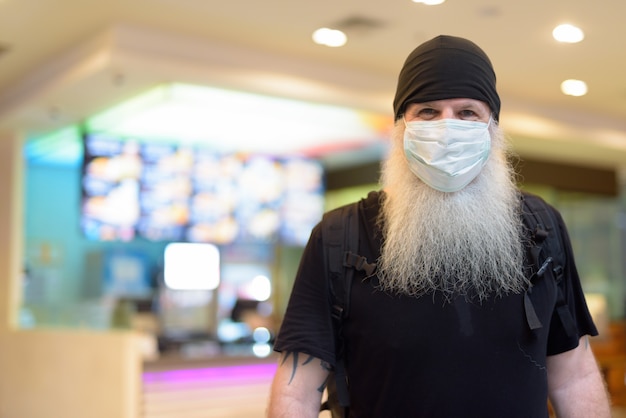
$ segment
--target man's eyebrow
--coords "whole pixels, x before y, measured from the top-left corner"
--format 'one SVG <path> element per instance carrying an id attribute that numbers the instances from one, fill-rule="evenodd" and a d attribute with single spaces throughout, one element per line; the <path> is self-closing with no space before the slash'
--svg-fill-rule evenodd
<path id="1" fill-rule="evenodd" d="M 433 106 L 434 101 L 428 101 L 426 102 L 418 102 L 420 103 L 415 102 L 408 104 L 411 105 L 415 105 L 425 107 L 429 107 Z"/>

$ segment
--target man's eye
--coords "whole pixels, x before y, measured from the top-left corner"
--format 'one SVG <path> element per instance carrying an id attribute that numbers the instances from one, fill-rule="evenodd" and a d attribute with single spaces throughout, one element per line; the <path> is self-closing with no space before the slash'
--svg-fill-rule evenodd
<path id="1" fill-rule="evenodd" d="M 469 119 L 478 117 L 478 116 L 474 111 L 470 110 L 464 110 L 460 112 L 460 117 L 464 119 Z"/>
<path id="2" fill-rule="evenodd" d="M 436 111 L 434 109 L 428 108 L 424 108 L 426 109 L 422 109 L 418 112 L 418 116 L 421 117 L 431 117 L 435 115 L 436 115 Z"/>

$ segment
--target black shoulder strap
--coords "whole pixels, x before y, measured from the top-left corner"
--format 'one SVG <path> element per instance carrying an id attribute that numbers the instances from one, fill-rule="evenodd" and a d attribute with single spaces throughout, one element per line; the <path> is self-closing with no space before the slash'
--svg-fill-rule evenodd
<path id="1" fill-rule="evenodd" d="M 543 249 L 543 262 L 539 267 L 538 276 L 541 276 L 551 262 L 556 280 L 561 281 L 563 274 L 563 267 L 565 263 L 565 255 L 563 247 L 561 243 L 559 234 L 558 223 L 552 210 L 544 200 L 536 196 L 526 194 L 522 196 L 523 204 L 523 214 L 524 220 L 531 233 L 531 237 L 535 245 L 532 249 L 531 255 L 534 262 L 538 262 Z"/>
<path id="2" fill-rule="evenodd" d="M 564 274 L 564 268 L 566 261 L 565 251 L 559 232 L 558 222 L 552 208 L 542 199 L 534 195 L 522 194 L 522 200 L 523 204 L 522 213 L 525 225 L 530 231 L 531 242 L 529 251 L 530 257 L 536 268 L 530 280 L 543 277 L 549 267 L 557 286 L 557 302 L 556 309 L 563 326 L 568 335 L 576 334 L 576 328 L 560 284 Z M 525 294 L 525 306 L 528 323 L 531 329 L 541 328 L 542 326 L 535 312 L 529 296 L 532 292 L 532 285 Z"/>
<path id="3" fill-rule="evenodd" d="M 351 284 L 352 270 L 344 268 L 344 260 L 346 253 L 358 248 L 358 208 L 356 203 L 335 209 L 325 214 L 322 223 L 322 235 L 324 251 L 325 270 L 329 275 L 329 281 L 332 301 L 333 315 L 342 318 L 348 307 L 349 302 L 345 296 Z"/>
<path id="4" fill-rule="evenodd" d="M 343 321 L 349 316 L 350 298 L 350 292 L 355 269 L 365 271 L 368 276 L 374 273 L 375 265 L 368 263 L 366 258 L 358 255 L 359 243 L 359 203 L 353 203 L 328 212 L 324 216 L 321 224 L 325 267 L 328 277 L 329 284 L 336 349 L 335 382 L 336 395 L 340 406 L 346 409 L 349 405 L 349 399 L 344 359 L 344 347 L 342 327 Z"/>
<path id="5" fill-rule="evenodd" d="M 335 380 L 328 388 L 332 387 L 337 392 L 329 395 L 338 397 L 339 405 L 344 408 L 349 407 L 349 397 L 347 387 L 347 378 L 343 359 L 342 322 L 349 309 L 349 293 L 353 274 L 353 270 L 344 268 L 343 264 L 344 254 L 352 248 L 358 248 L 358 204 L 352 204 L 327 212 L 324 216 L 322 222 L 322 235 L 324 254 L 325 270 L 328 275 L 327 279 L 329 283 L 336 351 L 336 363 L 334 371 Z"/>

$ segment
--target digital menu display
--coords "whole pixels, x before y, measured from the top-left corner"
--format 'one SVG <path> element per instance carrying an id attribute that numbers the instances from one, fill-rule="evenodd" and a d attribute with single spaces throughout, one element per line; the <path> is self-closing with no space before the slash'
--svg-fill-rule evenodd
<path id="1" fill-rule="evenodd" d="M 194 159 L 193 150 L 168 144 L 151 143 L 144 143 L 141 147 L 142 172 L 140 178 L 139 198 L 140 215 L 137 225 L 137 231 L 138 235 L 154 241 L 179 241 L 184 240 L 186 226 L 189 222 L 190 202 L 193 196 L 192 178 Z"/>
<path id="2" fill-rule="evenodd" d="M 139 151 L 139 144 L 133 141 L 124 141 L 97 135 L 87 137 L 84 146 L 84 156 L 81 180 L 82 192 L 81 225 L 83 232 L 87 237 L 102 240 L 132 240 L 135 236 L 135 229 L 140 213 L 138 200 L 142 167 Z"/>
<path id="3" fill-rule="evenodd" d="M 321 218 L 323 211 L 323 169 L 318 161 L 300 157 L 278 157 L 244 154 L 219 154 L 202 147 L 116 138 L 100 134 L 89 134 L 84 137 L 85 147 L 82 182 L 82 228 L 87 237 L 99 240 L 130 240 L 137 236 L 156 241 L 180 241 L 228 244 L 235 242 L 280 242 L 291 245 L 305 245 L 312 228 Z"/>

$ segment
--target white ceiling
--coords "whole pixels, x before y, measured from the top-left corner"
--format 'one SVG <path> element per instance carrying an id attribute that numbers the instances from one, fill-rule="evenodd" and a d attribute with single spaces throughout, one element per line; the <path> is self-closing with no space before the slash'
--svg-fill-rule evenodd
<path id="1" fill-rule="evenodd" d="M 441 6 L 426 6 L 406 0 L 320 0 L 313 2 L 274 0 L 259 1 L 165 0 L 0 0 L 0 55 L 0 130 L 19 130 L 31 134 L 47 132 L 72 124 L 165 82 L 194 83 L 352 107 L 391 115 L 391 103 L 399 69 L 408 53 L 420 42 L 442 33 L 467 37 L 480 45 L 491 58 L 498 76 L 498 88 L 503 102 L 501 123 L 511 136 L 521 155 L 607 166 L 626 166 L 626 24 L 626 0 L 581 1 L 546 0 L 448 0 Z M 319 26 L 339 27 L 348 34 L 349 41 L 343 48 L 327 48 L 311 43 L 311 33 Z M 552 27 L 565 22 L 576 24 L 586 32 L 586 39 L 580 44 L 559 44 L 551 38 Z M 563 96 L 558 87 L 566 77 L 586 80 L 590 92 L 584 97 Z"/>

